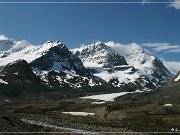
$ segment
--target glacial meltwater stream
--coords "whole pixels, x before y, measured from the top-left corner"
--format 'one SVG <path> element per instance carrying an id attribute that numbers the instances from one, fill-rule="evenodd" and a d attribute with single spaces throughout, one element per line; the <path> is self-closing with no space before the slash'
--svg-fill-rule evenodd
<path id="1" fill-rule="evenodd" d="M 103 135 L 96 132 L 87 131 L 73 128 L 69 128 L 58 126 L 52 125 L 45 122 L 38 121 L 25 119 L 21 119 L 23 122 L 28 123 L 34 125 L 40 125 L 41 126 L 50 128 L 58 130 L 58 129 L 61 130 L 65 131 L 65 133 L 74 133 L 86 135 Z"/>

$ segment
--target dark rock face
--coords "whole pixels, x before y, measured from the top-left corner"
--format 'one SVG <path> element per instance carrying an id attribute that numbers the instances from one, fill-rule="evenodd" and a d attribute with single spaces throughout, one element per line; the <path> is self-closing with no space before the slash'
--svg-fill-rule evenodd
<path id="1" fill-rule="evenodd" d="M 84 86 L 88 86 L 89 80 L 89 78 L 81 76 L 72 76 L 68 75 L 69 77 L 68 76 L 67 78 L 67 73 L 60 71 L 58 72 L 54 71 L 50 71 L 47 75 L 47 79 L 49 83 L 50 86 L 55 87 L 60 87 L 64 88 L 75 89 L 80 88 Z"/>
<path id="2" fill-rule="evenodd" d="M 124 57 L 119 55 L 118 53 L 111 53 L 113 54 L 108 54 L 107 57 L 107 64 L 103 66 L 106 68 L 111 68 L 115 66 L 126 65 L 127 65 L 127 63 Z"/>
<path id="3" fill-rule="evenodd" d="M 157 84 L 158 87 L 163 86 L 168 80 L 172 79 L 173 75 L 172 74 L 163 64 L 159 59 L 155 58 L 155 59 L 153 64 L 155 68 L 152 75 L 154 78 L 157 78 L 155 79 L 153 79 L 152 82 L 155 82 L 153 83 Z"/>
<path id="4" fill-rule="evenodd" d="M 172 79 L 176 82 L 180 82 L 179 75 L 180 77 L 180 70 L 175 77 Z"/>
<path id="5" fill-rule="evenodd" d="M 40 83 L 40 79 L 34 74 L 31 68 L 28 63 L 24 60 L 18 60 L 20 61 L 16 61 L 5 66 L 4 66 L 0 72 L 0 77 L 1 79 L 6 81 L 9 84 L 38 84 Z"/>
<path id="6" fill-rule="evenodd" d="M 116 66 L 115 65 L 114 70 L 118 70 L 123 71 L 130 69 L 132 71 L 130 72 L 135 72 L 137 70 L 132 66 Z"/>
<path id="7" fill-rule="evenodd" d="M 143 76 L 140 77 L 135 80 L 136 81 L 125 83 L 121 83 L 120 86 L 118 86 L 119 84 L 119 82 L 117 78 L 112 78 L 108 83 L 113 85 L 114 87 L 120 87 L 117 89 L 120 89 L 122 91 L 126 91 L 130 92 L 138 90 L 154 89 L 155 89 L 154 85 L 153 84 L 148 78 L 149 77 Z"/>
<path id="8" fill-rule="evenodd" d="M 69 71 L 73 70 L 78 74 L 87 76 L 89 73 L 87 69 L 83 66 L 83 64 L 80 59 L 72 54 L 65 45 L 60 43 L 58 46 L 55 46 L 51 48 L 43 55 L 41 57 L 36 59 L 31 63 L 29 64 L 34 68 L 38 68 L 38 69 L 47 71 L 48 70 L 54 70 L 52 69 L 59 71 L 63 71 L 67 70 Z"/>
<path id="9" fill-rule="evenodd" d="M 120 55 L 119 54 L 114 52 L 114 50 L 113 50 L 109 47 L 103 43 L 97 43 L 99 44 L 95 44 L 91 46 L 89 46 L 82 50 L 81 52 L 78 51 L 74 54 L 77 56 L 84 59 L 89 58 L 89 60 L 93 60 L 97 62 L 98 64 L 102 64 L 104 68 L 113 68 L 115 66 L 127 65 L 127 63 L 124 57 Z"/>
<path id="10" fill-rule="evenodd" d="M 39 76 L 44 83 L 45 84 L 50 86 L 51 87 L 59 87 L 63 88 L 76 89 L 89 85 L 90 83 L 97 84 L 97 86 L 99 82 L 97 83 L 96 77 L 92 76 L 89 70 L 85 68 L 81 60 L 76 56 L 72 54 L 64 44 L 60 43 L 58 45 L 51 48 L 43 55 L 39 58 L 36 59 L 31 63 L 30 64 L 37 76 Z M 46 72 L 45 74 L 42 72 Z"/>
<path id="11" fill-rule="evenodd" d="M 0 72 L 0 79 L 6 82 L 4 83 L 0 83 L 0 89 L 1 89 L 0 93 L 6 96 L 12 97 L 16 97 L 21 95 L 21 93 L 30 91 L 34 93 L 34 92 L 36 93 L 40 92 L 43 88 L 40 83 L 41 81 L 33 72 L 31 68 L 28 63 L 24 60 L 20 60 L 9 64 L 3 67 L 2 68 Z"/>

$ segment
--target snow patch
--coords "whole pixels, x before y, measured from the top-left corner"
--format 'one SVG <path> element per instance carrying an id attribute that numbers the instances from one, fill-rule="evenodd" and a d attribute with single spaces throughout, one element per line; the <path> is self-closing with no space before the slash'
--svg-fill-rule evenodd
<path id="1" fill-rule="evenodd" d="M 116 93 L 106 94 L 94 95 L 90 96 L 80 97 L 80 99 L 93 99 L 107 101 L 114 101 L 115 98 L 122 96 L 126 94 L 131 93 L 143 92 L 144 91 L 136 90 L 138 91 L 130 92 L 124 92 Z"/>
<path id="2" fill-rule="evenodd" d="M 104 104 L 106 102 L 94 102 L 91 104 Z"/>
<path id="3" fill-rule="evenodd" d="M 177 78 L 174 79 L 174 81 L 179 81 L 180 79 L 180 73 L 177 77 Z"/>
<path id="4" fill-rule="evenodd" d="M 7 84 L 9 83 L 5 81 L 1 79 L 0 78 L 0 83 Z"/>
<path id="5" fill-rule="evenodd" d="M 81 112 L 63 112 L 61 113 L 68 114 L 79 116 L 83 116 L 94 115 L 94 113 Z"/>
<path id="6" fill-rule="evenodd" d="M 18 72 L 12 74 L 17 75 L 18 75 Z"/>
<path id="7" fill-rule="evenodd" d="M 4 99 L 4 101 L 8 102 L 12 102 L 10 100 L 6 99 Z"/>
<path id="8" fill-rule="evenodd" d="M 83 97 L 79 97 L 82 99 L 93 99 L 107 101 L 114 101 L 115 98 L 129 93 L 130 92 L 119 92 L 121 93 L 117 93 L 105 94 L 95 95 Z"/>
<path id="9" fill-rule="evenodd" d="M 162 106 L 174 106 L 171 104 L 165 104 Z"/>
<path id="10" fill-rule="evenodd" d="M 92 87 L 97 85 L 96 84 L 96 82 L 95 84 L 91 78 L 89 81 L 89 84 L 88 85 Z"/>

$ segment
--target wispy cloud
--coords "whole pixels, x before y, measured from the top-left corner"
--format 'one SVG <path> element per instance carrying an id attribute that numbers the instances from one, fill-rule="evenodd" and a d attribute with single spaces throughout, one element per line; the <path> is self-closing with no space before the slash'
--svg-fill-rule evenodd
<path id="1" fill-rule="evenodd" d="M 179 53 L 180 51 L 180 45 L 167 43 L 145 43 L 141 45 L 145 47 L 152 48 L 150 49 L 156 52 L 162 52 L 163 51 L 171 53 Z"/>
<path id="2" fill-rule="evenodd" d="M 177 74 L 180 70 L 180 62 L 174 61 L 167 61 L 163 59 L 161 59 L 163 63 L 172 73 Z"/>
<path id="3" fill-rule="evenodd" d="M 0 41 L 3 40 L 8 40 L 8 38 L 4 35 L 3 34 L 1 35 L 0 33 Z"/>
<path id="4" fill-rule="evenodd" d="M 157 1 L 160 2 L 164 3 L 162 2 L 166 3 L 167 2 L 171 4 L 168 4 L 168 7 L 171 7 L 176 9 L 180 9 L 180 0 L 169 0 L 165 1 Z M 154 2 L 158 2 L 154 0 L 140 0 L 143 5 L 147 3 Z"/>
<path id="5" fill-rule="evenodd" d="M 180 53 L 180 48 L 176 48 L 178 49 L 172 49 L 167 52 L 177 53 Z"/>
<path id="6" fill-rule="evenodd" d="M 176 9 L 180 9 L 180 0 L 172 0 L 172 3 L 168 6 L 175 8 Z"/>
<path id="7" fill-rule="evenodd" d="M 142 4 L 145 4 L 147 1 L 148 0 L 142 0 Z"/>
<path id="8" fill-rule="evenodd" d="M 148 2 L 153 1 L 151 0 L 140 0 L 143 5 L 147 3 Z"/>

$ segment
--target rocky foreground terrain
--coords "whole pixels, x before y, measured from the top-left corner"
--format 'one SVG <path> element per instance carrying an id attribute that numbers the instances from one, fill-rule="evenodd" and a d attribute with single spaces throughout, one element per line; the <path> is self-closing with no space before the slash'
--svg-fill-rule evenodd
<path id="1" fill-rule="evenodd" d="M 97 104 L 100 100 L 87 99 L 83 99 L 75 98 L 77 99 L 59 100 L 49 100 L 43 99 L 35 101 L 24 101 L 24 102 L 16 100 L 12 101 L 7 100 L 1 101 L 1 113 L 0 117 L 1 125 L 1 132 L 6 131 L 13 132 L 11 131 L 25 132 L 29 131 L 34 132 L 60 132 L 63 134 L 62 132 L 67 132 L 67 134 L 102 134 L 106 132 L 112 132 L 108 134 L 112 134 L 114 132 L 137 132 L 140 134 L 152 134 L 150 133 L 141 133 L 144 132 L 158 132 L 164 134 L 160 132 L 165 132 L 170 134 L 177 134 L 180 130 L 180 102 L 179 98 L 180 90 L 180 80 L 176 81 L 174 79 L 165 85 L 161 90 L 154 92 L 132 93 L 121 96 L 116 98 L 115 101 L 103 102 L 101 104 Z M 86 112 L 92 115 L 75 115 L 64 113 L 62 112 Z"/>

